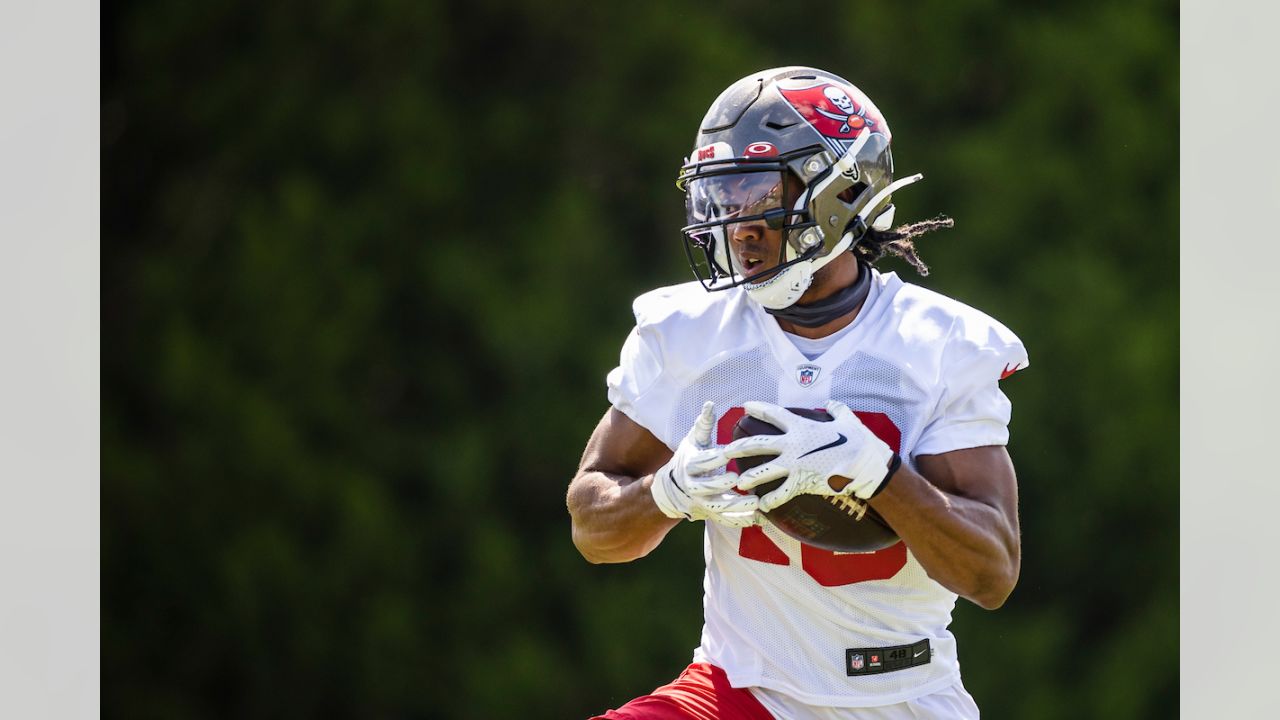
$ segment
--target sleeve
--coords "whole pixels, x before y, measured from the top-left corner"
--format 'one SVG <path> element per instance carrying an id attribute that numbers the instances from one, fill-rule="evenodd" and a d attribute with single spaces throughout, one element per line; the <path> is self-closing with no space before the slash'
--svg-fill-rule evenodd
<path id="1" fill-rule="evenodd" d="M 670 446 L 663 410 L 669 406 L 662 400 L 664 385 L 661 381 L 664 371 L 660 346 L 657 337 L 650 329 L 638 325 L 628 336 L 621 349 L 619 365 L 609 372 L 606 379 L 609 401 L 615 408 L 646 429 Z"/>
<path id="2" fill-rule="evenodd" d="M 912 452 L 916 455 L 929 455 L 982 446 L 1007 444 L 1009 437 L 1008 425 L 1011 417 L 1011 403 L 999 387 L 999 381 L 1030 365 L 1027 353 L 1020 340 L 1009 330 L 993 321 L 981 340 L 965 336 L 953 339 L 943 353 L 941 372 L 943 389 L 934 414 L 923 431 L 920 440 Z"/>

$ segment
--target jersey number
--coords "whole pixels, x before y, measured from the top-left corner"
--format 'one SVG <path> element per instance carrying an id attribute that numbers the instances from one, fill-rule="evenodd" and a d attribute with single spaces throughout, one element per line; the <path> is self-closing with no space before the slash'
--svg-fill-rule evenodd
<path id="1" fill-rule="evenodd" d="M 874 553 L 838 553 L 801 543 L 801 563 L 805 572 L 821 585 L 830 587 L 891 578 L 906 565 L 906 545 L 900 542 Z M 789 565 L 792 560 L 764 532 L 758 525 L 742 530 L 739 545 L 739 554 L 748 559 L 772 564 Z M 884 413 L 855 411 L 855 415 L 877 436 L 896 452 L 900 450 L 901 432 Z M 724 445 L 732 441 L 733 428 L 746 411 L 741 406 L 729 409 L 717 422 L 717 442 Z M 735 463 L 731 462 L 727 469 L 736 472 Z"/>

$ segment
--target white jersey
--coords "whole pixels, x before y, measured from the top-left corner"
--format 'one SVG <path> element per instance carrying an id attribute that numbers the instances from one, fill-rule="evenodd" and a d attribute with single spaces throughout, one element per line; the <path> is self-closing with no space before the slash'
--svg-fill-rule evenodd
<path id="1" fill-rule="evenodd" d="M 714 400 L 719 418 L 717 443 L 727 443 L 745 400 L 761 400 L 792 407 L 822 408 L 829 398 L 846 403 L 912 467 L 916 456 L 1007 443 L 1010 406 L 997 381 L 1029 363 L 1024 347 L 1013 333 L 987 315 L 927 289 L 902 282 L 896 275 L 873 272 L 873 289 L 852 328 L 812 361 L 801 354 L 773 319 L 739 289 L 709 294 L 696 282 L 655 290 L 635 300 L 636 326 L 623 347 L 620 366 L 607 375 L 610 402 L 673 449 L 688 431 L 705 400 Z M 735 687 L 763 687 L 815 706 L 866 707 L 897 703 L 949 687 L 960 678 L 954 639 L 948 628 L 957 596 L 931 579 L 902 542 L 873 554 L 838 554 L 802 544 L 768 524 L 743 530 L 705 523 L 704 630 L 694 658 L 722 667 Z M 845 650 L 908 645 L 929 639 L 932 662 L 887 673 L 850 676 Z"/>

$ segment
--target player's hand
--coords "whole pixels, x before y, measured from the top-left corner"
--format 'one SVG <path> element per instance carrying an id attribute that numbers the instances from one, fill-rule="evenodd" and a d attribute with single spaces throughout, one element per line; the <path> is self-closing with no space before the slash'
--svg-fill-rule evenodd
<path id="1" fill-rule="evenodd" d="M 780 478 L 787 478 L 781 486 L 760 498 L 759 510 L 768 512 L 800 494 L 814 494 L 830 496 L 855 496 L 864 500 L 874 496 L 888 478 L 894 452 L 868 429 L 845 404 L 831 400 L 826 407 L 833 420 L 829 422 L 810 420 L 776 405 L 760 402 L 747 402 L 744 406 L 746 413 L 784 430 L 782 435 L 758 435 L 740 439 L 723 448 L 720 453 L 726 460 L 748 456 L 777 454 L 775 458 L 738 476 L 737 487 L 746 490 Z M 847 479 L 848 483 L 839 490 L 834 490 L 829 481 L 836 477 Z"/>
<path id="2" fill-rule="evenodd" d="M 700 455 L 712 447 L 711 438 L 715 423 L 714 402 L 707 401 L 693 427 L 677 448 L 671 460 L 654 474 L 651 492 L 657 506 L 668 517 L 692 520 L 710 520 L 732 527 L 746 527 L 758 523 L 757 514 L 758 499 L 753 495 L 741 495 L 731 491 L 739 477 L 731 473 L 710 474 L 724 463 L 707 463 Z"/>

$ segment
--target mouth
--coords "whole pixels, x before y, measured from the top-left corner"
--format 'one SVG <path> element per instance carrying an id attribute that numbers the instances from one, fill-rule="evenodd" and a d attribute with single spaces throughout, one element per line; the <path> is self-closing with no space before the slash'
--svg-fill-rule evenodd
<path id="1" fill-rule="evenodd" d="M 748 279 L 759 275 L 767 271 L 770 266 L 765 258 L 765 254 L 762 252 L 748 250 L 739 253 L 739 259 L 742 269 L 744 277 Z"/>

